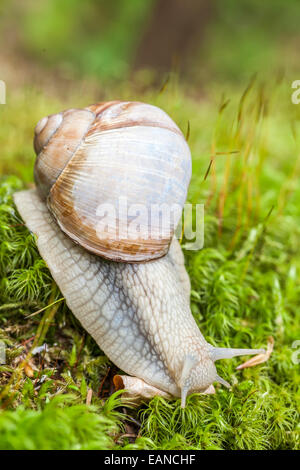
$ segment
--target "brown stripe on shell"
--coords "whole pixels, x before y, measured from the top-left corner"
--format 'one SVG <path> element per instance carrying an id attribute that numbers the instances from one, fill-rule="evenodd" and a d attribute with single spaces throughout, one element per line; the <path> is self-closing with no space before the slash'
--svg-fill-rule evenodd
<path id="1" fill-rule="evenodd" d="M 93 112 L 97 117 L 108 108 L 113 105 L 116 104 L 120 103 L 119 99 L 114 101 L 111 101 L 101 102 L 94 104 L 90 105 L 84 109 L 87 109 Z"/>
<path id="2" fill-rule="evenodd" d="M 165 128 L 182 136 L 183 135 L 181 131 L 166 113 L 160 109 L 150 105 L 139 102 L 130 102 L 113 101 L 106 103 L 99 103 L 90 107 L 89 107 L 97 116 L 94 123 L 88 131 L 87 136 L 88 136 L 95 132 L 101 132 L 125 127 L 142 126 Z M 134 113 L 136 113 L 136 117 L 134 117 Z"/>
<path id="3" fill-rule="evenodd" d="M 47 145 L 43 147 L 36 160 L 35 165 L 34 174 L 35 180 L 41 196 L 45 198 L 48 196 L 50 189 L 69 161 L 77 150 L 94 120 L 95 116 L 91 111 L 82 109 L 71 109 L 62 113 L 62 120 L 60 125 L 52 135 Z M 43 133 L 48 126 L 47 124 L 41 133 Z"/>
<path id="4" fill-rule="evenodd" d="M 78 216 L 73 204 L 72 191 L 66 191 L 66 170 L 62 179 L 58 179 L 61 184 L 55 184 L 52 188 L 49 196 L 47 202 L 49 208 L 63 232 L 67 234 L 74 242 L 79 244 L 89 251 L 110 261 L 121 262 L 136 263 L 154 260 L 162 257 L 167 254 L 171 240 L 171 236 L 167 239 L 162 238 L 160 239 L 140 239 L 136 241 L 128 240 L 117 240 L 112 237 L 105 239 L 100 239 L 94 226 L 86 223 Z M 65 188 L 62 192 L 62 186 Z"/>

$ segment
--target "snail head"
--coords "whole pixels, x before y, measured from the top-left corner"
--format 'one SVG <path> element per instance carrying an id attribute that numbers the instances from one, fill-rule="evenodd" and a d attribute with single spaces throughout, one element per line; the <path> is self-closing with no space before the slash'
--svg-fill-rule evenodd
<path id="1" fill-rule="evenodd" d="M 204 392 L 214 382 L 218 382 L 228 388 L 232 387 L 228 382 L 219 376 L 215 364 L 215 360 L 232 358 L 236 356 L 260 354 L 266 351 L 263 349 L 245 349 L 223 348 L 219 348 L 208 345 L 208 349 L 205 351 L 201 350 L 200 356 L 193 353 L 186 355 L 184 360 L 180 379 L 178 384 L 181 390 L 181 407 L 185 408 L 186 399 L 187 395 L 194 392 Z"/>

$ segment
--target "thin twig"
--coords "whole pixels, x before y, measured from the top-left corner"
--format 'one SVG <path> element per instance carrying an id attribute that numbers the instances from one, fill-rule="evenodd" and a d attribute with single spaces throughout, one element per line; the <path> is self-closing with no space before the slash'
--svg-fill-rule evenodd
<path id="1" fill-rule="evenodd" d="M 66 299 L 64 298 L 65 297 L 61 298 L 55 301 L 50 304 L 49 304 L 43 308 L 25 317 L 26 319 L 34 316 L 42 312 L 51 307 L 57 303 L 62 301 Z"/>

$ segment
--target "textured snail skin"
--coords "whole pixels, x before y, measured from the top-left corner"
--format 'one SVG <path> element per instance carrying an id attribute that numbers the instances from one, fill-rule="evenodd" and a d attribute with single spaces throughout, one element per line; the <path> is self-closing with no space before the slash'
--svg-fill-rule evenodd
<path id="1" fill-rule="evenodd" d="M 182 397 L 182 406 L 184 406 L 186 395 L 194 391 L 205 391 L 215 380 L 229 386 L 218 374 L 213 361 L 243 354 L 257 354 L 264 350 L 242 350 L 215 348 L 207 343 L 198 328 L 190 311 L 189 302 L 189 280 L 185 270 L 182 252 L 178 241 L 174 239 L 169 252 L 165 257 L 151 262 L 134 264 L 107 261 L 89 252 L 74 242 L 61 231 L 42 200 L 34 189 L 14 194 L 16 205 L 29 230 L 35 234 L 38 248 L 41 255 L 46 262 L 69 307 L 84 327 L 93 337 L 104 352 L 117 366 L 130 375 L 143 379 L 146 383 L 172 395 Z"/>

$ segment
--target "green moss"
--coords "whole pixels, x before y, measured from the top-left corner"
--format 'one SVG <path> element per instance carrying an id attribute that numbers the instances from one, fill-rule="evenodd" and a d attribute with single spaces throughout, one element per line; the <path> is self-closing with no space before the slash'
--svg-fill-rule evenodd
<path id="1" fill-rule="evenodd" d="M 245 347 L 265 347 L 269 335 L 275 339 L 275 349 L 269 361 L 261 366 L 237 371 L 238 359 L 217 362 L 219 374 L 233 384 L 232 392 L 218 387 L 215 396 L 192 395 L 188 399 L 186 409 L 182 410 L 179 401 L 156 398 L 136 410 L 130 409 L 117 415 L 118 396 L 113 395 L 112 377 L 116 370 L 78 323 L 69 310 L 37 251 L 34 238 L 24 226 L 12 202 L 12 193 L 24 186 L 16 176 L 3 177 L 0 184 L 0 338 L 7 346 L 6 364 L 0 365 L 0 379 L 2 407 L 0 414 L 0 448 L 66 448 L 189 449 L 299 449 L 299 365 L 296 360 L 299 335 L 300 265 L 300 247 L 299 126 L 300 108 L 287 103 L 284 87 L 278 83 L 267 88 L 253 82 L 239 101 L 242 92 L 232 94 L 232 102 L 219 105 L 211 93 L 201 104 L 190 98 L 171 83 L 163 94 L 156 96 L 150 91 L 137 98 L 159 105 L 168 111 L 185 131 L 190 120 L 190 144 L 193 156 L 193 175 L 188 199 L 196 203 L 205 203 L 205 247 L 199 252 L 184 251 L 192 285 L 191 307 L 195 318 L 207 340 L 220 346 Z M 26 184 L 31 178 L 34 157 L 28 148 L 25 159 L 15 157 L 15 149 L 28 146 L 27 131 L 39 117 L 33 113 L 20 127 L 21 141 L 7 145 L 0 168 L 8 174 L 17 174 Z M 38 108 L 52 111 L 54 105 L 38 95 L 30 94 Z M 14 120 L 8 108 L 7 127 L 0 130 L 1 138 L 13 133 Z M 114 90 L 113 96 L 129 97 L 130 89 Z M 31 355 L 33 347 L 44 344 L 48 345 L 48 350 Z M 93 391 L 91 411 L 85 404 L 89 389 Z M 208 177 L 203 179 L 212 157 L 213 161 Z M 65 396 L 72 393 L 72 401 L 65 402 Z M 48 425 L 58 437 L 49 436 Z"/>
<path id="2" fill-rule="evenodd" d="M 15 411 L 10 411 L 0 414 L 0 426 L 1 432 L 0 449 L 19 450 L 54 450 L 85 450 L 94 449 L 98 450 L 109 449 L 114 446 L 113 436 L 120 430 L 117 421 L 118 413 L 108 412 L 105 408 L 89 407 L 77 403 L 72 395 L 63 395 L 54 398 L 40 410 L 36 411 L 25 409 L 22 405 Z M 115 402 L 112 406 L 120 405 Z"/>

